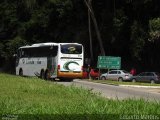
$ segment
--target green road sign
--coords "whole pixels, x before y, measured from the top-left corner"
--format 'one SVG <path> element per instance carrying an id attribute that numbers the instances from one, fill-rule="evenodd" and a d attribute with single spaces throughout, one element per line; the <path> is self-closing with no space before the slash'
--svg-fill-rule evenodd
<path id="1" fill-rule="evenodd" d="M 106 56 L 98 56 L 98 60 L 97 67 L 101 69 L 121 69 L 121 57 Z"/>

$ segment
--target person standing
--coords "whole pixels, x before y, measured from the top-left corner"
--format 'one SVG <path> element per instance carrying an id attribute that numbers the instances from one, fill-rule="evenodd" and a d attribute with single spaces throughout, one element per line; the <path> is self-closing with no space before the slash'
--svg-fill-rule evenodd
<path id="1" fill-rule="evenodd" d="M 136 75 L 136 69 L 134 68 L 132 68 L 130 72 L 130 74 L 134 75 L 132 76 Z"/>

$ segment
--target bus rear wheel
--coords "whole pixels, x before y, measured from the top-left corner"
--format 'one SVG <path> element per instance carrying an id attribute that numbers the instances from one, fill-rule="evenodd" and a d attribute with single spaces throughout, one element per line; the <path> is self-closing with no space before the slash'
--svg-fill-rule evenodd
<path id="1" fill-rule="evenodd" d="M 40 76 L 41 79 L 44 79 L 45 78 L 44 71 L 42 69 Z"/>
<path id="2" fill-rule="evenodd" d="M 49 80 L 50 79 L 50 75 L 48 69 L 45 73 L 45 80 Z"/>
<path id="3" fill-rule="evenodd" d="M 23 76 L 23 70 L 21 68 L 19 71 L 19 75 L 22 76 Z"/>

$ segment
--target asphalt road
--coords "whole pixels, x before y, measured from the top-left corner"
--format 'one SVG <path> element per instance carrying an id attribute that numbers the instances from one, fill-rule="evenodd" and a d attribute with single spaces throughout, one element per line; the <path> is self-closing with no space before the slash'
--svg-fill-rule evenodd
<path id="1" fill-rule="evenodd" d="M 138 99 L 142 98 L 146 100 L 153 100 L 160 101 L 160 93 L 157 92 L 160 91 L 160 89 L 156 90 L 149 88 L 145 88 L 131 87 L 119 86 L 103 84 L 90 82 L 85 81 L 76 79 L 74 80 L 72 81 L 74 82 L 57 82 L 58 84 L 62 84 L 66 86 L 73 85 L 75 85 L 77 87 L 83 87 L 83 88 L 92 90 L 92 91 L 97 93 L 101 93 L 102 96 L 108 98 L 113 99 L 117 99 L 119 100 L 131 98 L 132 99 Z"/>

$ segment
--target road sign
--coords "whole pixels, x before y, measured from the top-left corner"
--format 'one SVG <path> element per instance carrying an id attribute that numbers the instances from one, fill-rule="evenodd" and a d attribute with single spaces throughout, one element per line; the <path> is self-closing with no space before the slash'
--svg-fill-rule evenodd
<path id="1" fill-rule="evenodd" d="M 121 57 L 106 56 L 98 56 L 98 60 L 97 67 L 101 69 L 121 69 Z"/>

